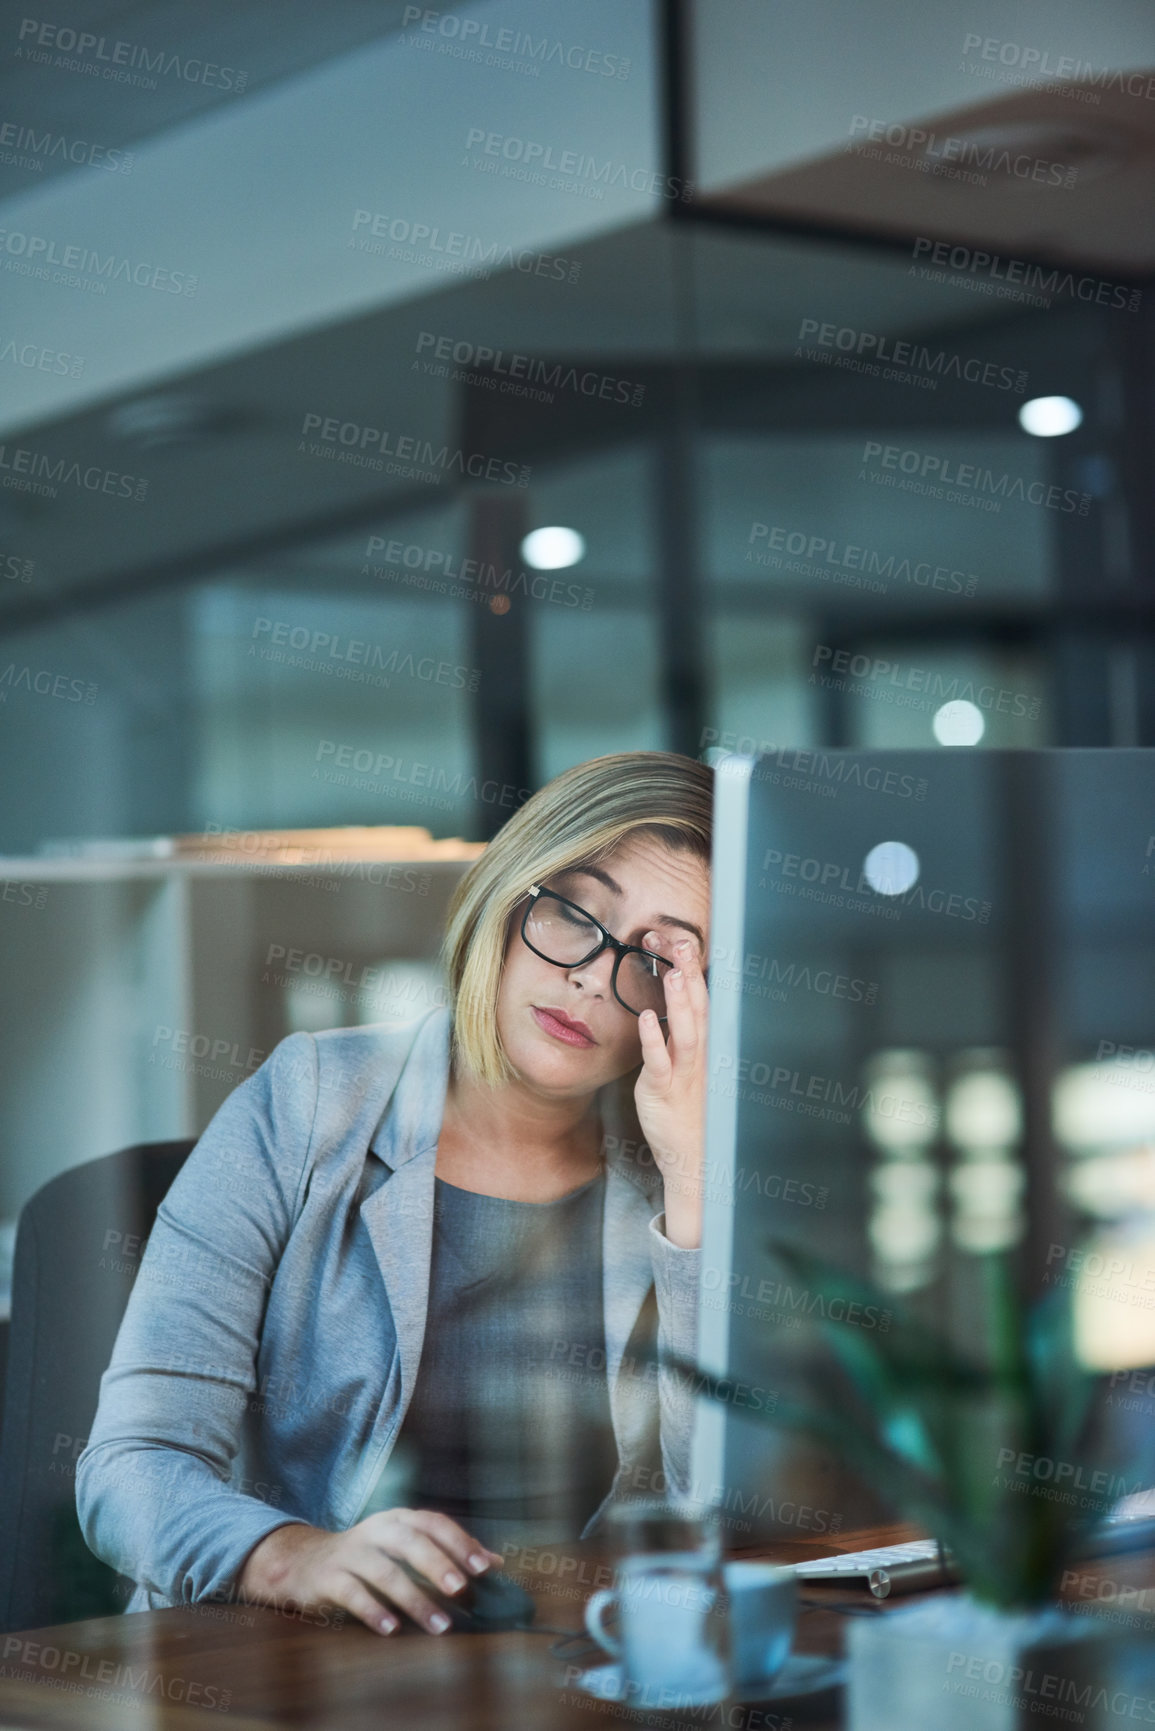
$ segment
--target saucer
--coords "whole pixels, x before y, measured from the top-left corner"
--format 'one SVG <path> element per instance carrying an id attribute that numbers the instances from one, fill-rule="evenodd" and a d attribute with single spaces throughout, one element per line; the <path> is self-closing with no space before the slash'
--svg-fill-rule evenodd
<path id="1" fill-rule="evenodd" d="M 733 1692 L 735 1699 L 744 1702 L 758 1702 L 802 1697 L 840 1686 L 846 1681 L 847 1661 L 823 1655 L 792 1654 L 778 1674 L 769 1683 L 756 1680 L 736 1680 Z M 576 1680 L 581 1689 L 600 1700 L 609 1701 L 628 1700 L 628 1692 L 620 1663 L 613 1662 L 595 1666 L 583 1672 Z"/>

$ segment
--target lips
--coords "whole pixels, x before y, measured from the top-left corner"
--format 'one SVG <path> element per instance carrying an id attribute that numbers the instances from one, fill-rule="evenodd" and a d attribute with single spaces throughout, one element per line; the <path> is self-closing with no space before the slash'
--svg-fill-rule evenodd
<path id="1" fill-rule="evenodd" d="M 558 1008 L 531 1007 L 536 1021 L 543 1030 L 563 1043 L 577 1047 L 590 1047 L 597 1043 L 586 1024 L 578 1019 L 570 1017 Z"/>

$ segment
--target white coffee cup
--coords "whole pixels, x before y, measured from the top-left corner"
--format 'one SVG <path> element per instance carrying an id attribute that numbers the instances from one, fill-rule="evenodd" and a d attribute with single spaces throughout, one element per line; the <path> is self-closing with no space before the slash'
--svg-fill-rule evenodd
<path id="1" fill-rule="evenodd" d="M 723 1565 L 723 1577 L 729 1609 L 732 1666 L 736 1689 L 741 1694 L 769 1685 L 782 1669 L 791 1650 L 797 1614 L 797 1584 L 793 1569 L 755 1560 L 730 1560 Z"/>
<path id="2" fill-rule="evenodd" d="M 621 1661 L 624 1698 L 649 1709 L 670 1709 L 712 1704 L 725 1699 L 730 1689 L 729 1634 L 721 1576 L 716 1559 L 698 1552 L 639 1553 L 618 1560 L 614 1587 L 596 1592 L 586 1604 L 585 1619 L 589 1632 L 608 1652 Z M 621 1629 L 621 1640 L 605 1629 L 605 1615 L 616 1605 Z"/>

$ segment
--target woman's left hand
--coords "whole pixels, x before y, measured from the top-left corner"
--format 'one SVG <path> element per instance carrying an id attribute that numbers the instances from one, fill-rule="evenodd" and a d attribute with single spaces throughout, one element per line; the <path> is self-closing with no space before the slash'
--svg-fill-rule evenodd
<path id="1" fill-rule="evenodd" d="M 663 970 L 668 1039 L 655 1013 L 648 1009 L 639 1019 L 643 1066 L 635 1087 L 635 1101 L 641 1128 L 665 1182 L 666 1236 L 677 1246 L 693 1248 L 701 1242 L 701 1204 L 705 1126 L 708 996 L 704 975 L 694 943 L 687 937 L 673 947 L 674 970 Z M 661 948 L 651 932 L 642 940 L 646 947 Z"/>

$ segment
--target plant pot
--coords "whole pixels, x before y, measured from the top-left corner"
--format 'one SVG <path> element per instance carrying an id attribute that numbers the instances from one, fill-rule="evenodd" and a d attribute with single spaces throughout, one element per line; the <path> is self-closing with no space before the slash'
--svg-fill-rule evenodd
<path id="1" fill-rule="evenodd" d="M 1111 1721 L 1109 1663 L 1112 1644 L 1109 1630 L 1095 1619 L 1050 1607 L 1024 1611 L 1004 1611 L 978 1602 L 963 1593 L 951 1593 L 873 1616 L 852 1618 L 848 1632 L 848 1731 L 1019 1731 L 1022 1727 L 1077 1726 L 1083 1731 Z"/>

